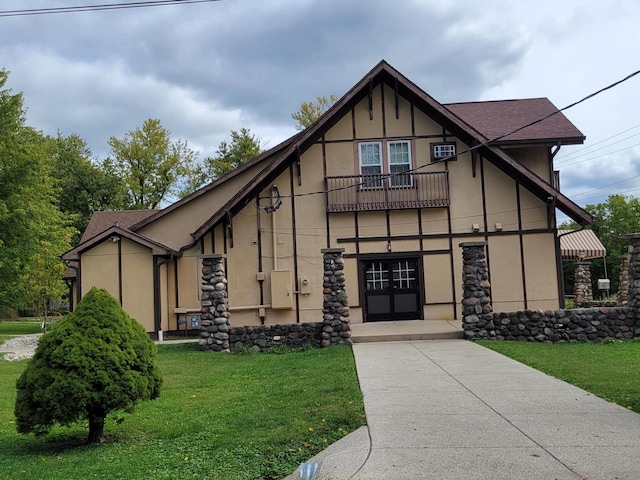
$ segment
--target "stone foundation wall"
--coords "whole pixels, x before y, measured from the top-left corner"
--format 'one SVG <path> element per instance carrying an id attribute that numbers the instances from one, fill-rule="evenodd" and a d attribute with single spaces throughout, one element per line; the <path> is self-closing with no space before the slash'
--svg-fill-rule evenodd
<path id="1" fill-rule="evenodd" d="M 322 346 L 324 322 L 308 323 L 273 325 L 247 326 L 231 327 L 229 331 L 229 340 L 231 348 L 248 347 L 258 351 L 264 351 L 270 348 L 284 345 L 290 348 L 298 348 L 309 344 L 319 349 Z"/>
<path id="2" fill-rule="evenodd" d="M 611 308 L 599 308 L 541 311 L 543 310 L 494 313 L 490 319 L 482 318 L 471 326 L 465 324 L 465 337 L 472 340 L 481 339 L 512 340 L 535 342 L 584 341 L 599 342 L 606 338 L 621 339 L 630 339 L 640 335 L 640 325 L 637 326 L 631 309 L 624 307 L 615 307 Z"/>
<path id="3" fill-rule="evenodd" d="M 463 326 L 465 338 L 474 340 L 479 339 L 513 340 L 539 342 L 583 341 L 599 342 L 607 338 L 618 339 L 628 339 L 640 337 L 640 233 L 626 236 L 629 240 L 628 271 L 628 302 L 625 306 L 548 310 L 528 310 L 513 312 L 490 313 L 490 303 L 485 304 L 482 309 L 477 306 L 490 298 L 490 286 L 485 276 L 486 263 L 483 242 L 460 244 L 463 250 L 464 290 L 462 303 L 463 313 Z M 589 292 L 585 289 L 583 297 L 589 297 Z"/>

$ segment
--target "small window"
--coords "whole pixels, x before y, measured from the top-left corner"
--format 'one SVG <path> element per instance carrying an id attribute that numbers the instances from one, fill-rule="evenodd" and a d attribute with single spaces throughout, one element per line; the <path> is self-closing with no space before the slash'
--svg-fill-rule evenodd
<path id="1" fill-rule="evenodd" d="M 456 143 L 438 143 L 436 144 L 432 144 L 432 161 L 451 160 L 455 159 L 456 151 Z"/>
<path id="2" fill-rule="evenodd" d="M 408 172 L 411 168 L 411 156 L 410 141 L 396 141 L 392 142 L 388 142 L 388 156 L 390 187 L 410 187 L 412 184 L 411 174 L 402 172 Z"/>
<path id="3" fill-rule="evenodd" d="M 365 143 L 359 143 L 360 174 L 364 177 L 363 180 L 362 188 L 382 188 L 382 146 L 381 142 L 367 142 Z"/>

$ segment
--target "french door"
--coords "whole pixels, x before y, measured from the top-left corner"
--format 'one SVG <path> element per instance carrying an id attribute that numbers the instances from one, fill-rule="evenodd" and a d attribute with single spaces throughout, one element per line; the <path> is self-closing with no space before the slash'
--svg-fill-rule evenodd
<path id="1" fill-rule="evenodd" d="M 361 262 L 361 272 L 364 283 L 365 321 L 386 321 L 418 319 L 422 316 L 420 271 L 417 257 L 416 258 L 383 259 L 367 260 Z"/>

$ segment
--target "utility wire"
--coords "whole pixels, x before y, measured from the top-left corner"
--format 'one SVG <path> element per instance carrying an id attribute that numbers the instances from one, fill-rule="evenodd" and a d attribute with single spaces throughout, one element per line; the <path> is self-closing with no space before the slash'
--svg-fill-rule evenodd
<path id="1" fill-rule="evenodd" d="M 566 158 L 574 155 L 584 151 L 584 150 L 588 150 L 595 146 L 635 129 L 640 127 L 640 124 L 639 124 L 632 127 L 611 136 L 594 143 L 588 146 L 563 154 L 562 153 L 556 157 L 560 162 L 560 163 L 564 162 Z M 587 152 L 579 156 L 587 155 L 592 152 Z M 612 145 L 620 142 L 614 142 Z M 630 136 L 626 138 L 631 138 Z"/>
<path id="2" fill-rule="evenodd" d="M 148 1 L 118 3 L 108 3 L 104 4 L 46 8 L 34 9 L 25 9 L 0 11 L 0 17 L 30 16 L 37 15 L 85 12 L 94 11 L 127 9 L 185 4 L 204 3 L 216 2 L 222 0 L 150 0 Z"/>
<path id="3" fill-rule="evenodd" d="M 586 96 L 581 99 L 538 119 L 516 128 L 509 132 L 485 141 L 449 156 L 438 160 L 440 162 L 452 159 L 460 155 L 471 152 L 478 149 L 489 145 L 513 134 L 544 121 L 560 113 L 576 106 L 594 97 L 623 83 L 640 74 L 640 69 L 615 82 L 604 87 Z M 296 194 L 282 195 L 281 198 L 287 198 L 302 197 L 323 194 L 371 185 L 371 179 L 364 179 L 366 180 L 342 187 L 336 188 Z M 430 165 L 432 164 L 415 167 L 398 173 L 376 174 L 376 181 L 416 172 Z M 581 161 L 563 165 L 566 166 L 581 162 Z"/>

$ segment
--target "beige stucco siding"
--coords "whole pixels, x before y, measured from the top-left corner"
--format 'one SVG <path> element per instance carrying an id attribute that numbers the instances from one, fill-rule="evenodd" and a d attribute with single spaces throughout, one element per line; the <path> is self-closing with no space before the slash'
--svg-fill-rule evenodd
<path id="1" fill-rule="evenodd" d="M 121 242 L 122 248 L 122 305 L 125 311 L 143 325 L 147 331 L 154 331 L 154 303 L 153 280 L 153 258 L 151 250 L 122 237 Z"/>
<path id="2" fill-rule="evenodd" d="M 550 181 L 550 164 L 548 151 L 548 147 L 530 147 L 528 148 L 513 148 L 507 149 L 507 153 L 513 158 L 543 179 L 548 182 Z"/>
<path id="3" fill-rule="evenodd" d="M 517 235 L 491 237 L 488 248 L 489 252 L 492 293 L 492 299 L 495 311 L 514 311 L 524 308 L 524 302 L 522 271 L 520 251 L 520 241 Z"/>
<path id="4" fill-rule="evenodd" d="M 386 109 L 385 122 L 386 120 L 386 133 L 387 137 L 401 137 L 413 134 L 412 133 L 411 126 L 411 104 L 402 97 L 399 97 L 398 108 L 399 115 L 396 119 L 395 110 L 395 94 L 393 89 L 386 85 L 384 89 L 384 94 Z"/>
<path id="5" fill-rule="evenodd" d="M 472 224 L 478 224 L 482 229 L 484 222 L 482 212 L 482 188 L 481 177 L 478 166 L 476 169 L 476 176 L 473 178 L 471 162 L 467 159 L 468 155 L 461 155 L 457 161 L 450 162 L 449 169 L 449 180 L 450 198 L 451 224 L 453 233 L 468 233 L 472 232 Z"/>
<path id="6" fill-rule="evenodd" d="M 143 227 L 138 233 L 153 239 L 176 250 L 186 245 L 191 244 L 193 240 L 190 234 L 196 230 L 245 185 L 255 175 L 264 167 L 263 162 L 250 169 L 228 180 L 217 187 L 185 204 L 155 221 Z"/>
<path id="7" fill-rule="evenodd" d="M 370 119 L 369 112 L 369 100 L 366 98 L 359 102 L 355 108 L 356 125 L 355 126 L 356 138 L 360 139 L 383 138 L 383 132 L 381 92 L 381 87 L 379 86 L 373 89 L 373 119 Z"/>
<path id="8" fill-rule="evenodd" d="M 82 278 L 81 285 L 83 297 L 93 286 L 105 289 L 113 296 L 119 300 L 119 277 L 118 254 L 118 244 L 108 241 L 103 241 L 81 255 L 81 272 Z"/>
<path id="9" fill-rule="evenodd" d="M 497 168 L 492 164 L 488 162 L 484 162 L 485 176 L 485 191 L 487 215 L 487 231 L 494 231 L 499 230 L 501 223 L 503 231 L 517 231 L 519 228 L 518 219 L 516 185 L 515 181 Z"/>
<path id="10" fill-rule="evenodd" d="M 523 248 L 524 252 L 528 306 L 529 309 L 542 309 L 557 308 L 559 303 L 557 277 L 556 271 L 555 246 L 555 239 L 553 233 L 541 234 L 525 235 L 523 238 Z"/>
<path id="11" fill-rule="evenodd" d="M 449 254 L 440 254 L 436 255 L 425 255 L 423 259 L 424 282 L 425 288 L 425 303 L 436 303 L 451 302 L 453 297 L 451 277 L 451 259 Z M 449 314 L 452 315 L 452 308 L 448 307 Z"/>

